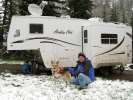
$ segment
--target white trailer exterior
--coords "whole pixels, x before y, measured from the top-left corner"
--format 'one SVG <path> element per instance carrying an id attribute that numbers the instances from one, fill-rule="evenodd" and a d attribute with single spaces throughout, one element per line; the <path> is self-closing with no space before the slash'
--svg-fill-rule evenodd
<path id="1" fill-rule="evenodd" d="M 86 55 L 92 62 L 92 63 L 96 69 L 102 66 L 106 66 L 125 65 L 131 63 L 132 59 L 132 31 L 131 27 L 127 26 L 123 24 L 105 23 L 101 21 L 87 20 L 80 19 L 64 18 L 55 17 L 39 16 L 13 16 L 11 23 L 9 32 L 8 37 L 8 43 L 7 41 L 8 46 L 8 50 L 40 50 L 41 55 L 43 59 L 43 61 L 46 66 L 47 67 L 51 67 L 51 61 L 54 60 L 58 61 L 65 67 L 71 66 L 75 66 L 76 64 L 77 56 L 79 52 L 84 52 Z"/>

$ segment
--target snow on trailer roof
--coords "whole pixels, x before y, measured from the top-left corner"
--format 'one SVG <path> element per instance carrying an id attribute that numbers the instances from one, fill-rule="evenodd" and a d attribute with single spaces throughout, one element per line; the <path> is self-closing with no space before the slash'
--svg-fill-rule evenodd
<path id="1" fill-rule="evenodd" d="M 61 19 L 70 20 L 74 20 L 87 21 L 86 19 L 71 18 L 70 17 L 66 18 L 68 17 L 62 17 L 50 16 L 35 16 L 29 15 L 31 16 L 12 16 L 15 17 L 30 18 L 41 18 L 54 19 Z"/>
<path id="2" fill-rule="evenodd" d="M 107 24 L 115 27 L 124 28 L 128 28 L 126 27 L 130 28 L 132 27 L 128 25 L 123 23 L 113 22 L 104 22 L 102 18 L 96 17 L 88 19 L 82 19 L 76 18 L 64 17 L 66 16 L 61 17 L 49 16 L 35 16 L 29 15 L 31 16 L 26 15 L 28 16 L 13 16 L 14 18 L 18 18 L 16 17 L 21 18 L 41 18 L 54 19 L 60 19 L 71 20 L 82 21 L 88 23 L 86 24 L 97 25 L 101 24 L 103 25 L 107 25 Z"/>
<path id="3" fill-rule="evenodd" d="M 35 16 L 29 15 L 31 16 L 27 15 L 29 16 L 14 16 L 12 17 L 17 17 L 21 18 L 19 17 L 26 18 L 41 18 L 54 19 L 59 19 L 72 20 L 77 20 L 81 21 L 94 22 L 98 22 L 96 23 L 101 22 L 103 22 L 101 18 L 95 18 L 85 19 L 73 18 L 67 17 L 63 17 L 49 16 Z"/>
<path id="4" fill-rule="evenodd" d="M 127 24 L 115 22 L 104 22 L 102 18 L 92 18 L 88 19 L 88 20 L 92 27 L 94 24 L 94 26 L 98 26 L 99 24 L 103 26 L 101 27 L 103 27 L 108 25 L 112 27 L 122 28 L 131 29 L 131 28 L 132 27 Z"/>

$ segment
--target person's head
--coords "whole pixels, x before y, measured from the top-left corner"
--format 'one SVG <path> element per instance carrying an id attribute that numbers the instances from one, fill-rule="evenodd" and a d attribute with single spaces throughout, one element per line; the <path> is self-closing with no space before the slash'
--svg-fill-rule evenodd
<path id="1" fill-rule="evenodd" d="M 78 56 L 78 61 L 81 63 L 85 62 L 86 58 L 85 54 L 83 53 L 79 53 Z"/>

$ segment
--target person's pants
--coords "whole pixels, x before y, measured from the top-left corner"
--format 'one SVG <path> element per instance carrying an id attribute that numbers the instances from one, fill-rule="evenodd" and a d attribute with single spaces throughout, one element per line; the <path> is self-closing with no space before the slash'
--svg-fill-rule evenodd
<path id="1" fill-rule="evenodd" d="M 26 67 L 23 67 L 22 69 L 22 73 L 25 74 L 31 74 L 30 70 Z"/>
<path id="2" fill-rule="evenodd" d="M 81 72 L 78 76 L 78 77 L 75 78 L 74 76 L 73 79 L 71 81 L 72 84 L 77 85 L 78 85 L 82 88 L 83 88 L 89 84 L 91 83 L 91 81 L 89 77 L 82 73 Z"/>

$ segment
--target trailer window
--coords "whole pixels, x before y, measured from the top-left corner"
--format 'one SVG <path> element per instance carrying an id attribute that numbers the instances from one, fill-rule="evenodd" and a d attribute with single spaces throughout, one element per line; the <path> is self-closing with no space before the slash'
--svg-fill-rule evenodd
<path id="1" fill-rule="evenodd" d="M 88 43 L 88 31 L 86 30 L 84 30 L 84 43 Z"/>
<path id="2" fill-rule="evenodd" d="M 101 43 L 104 44 L 117 44 L 118 42 L 118 35 L 116 34 L 101 34 Z"/>
<path id="3" fill-rule="evenodd" d="M 30 33 L 35 34 L 42 34 L 43 32 L 43 24 L 30 24 Z"/>

